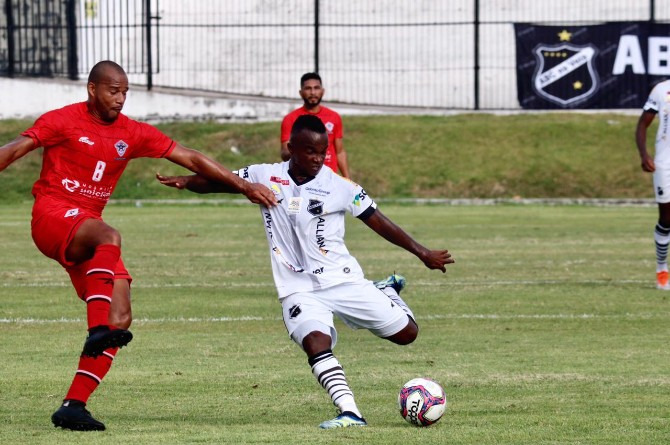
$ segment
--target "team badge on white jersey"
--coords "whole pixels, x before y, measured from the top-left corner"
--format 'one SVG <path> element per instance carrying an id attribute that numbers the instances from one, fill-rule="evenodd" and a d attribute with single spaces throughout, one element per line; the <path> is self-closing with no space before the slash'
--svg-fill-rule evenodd
<path id="1" fill-rule="evenodd" d="M 313 199 L 309 199 L 309 203 L 307 209 L 307 211 L 311 214 L 315 216 L 321 215 L 323 212 L 323 202 L 318 200 Z"/>

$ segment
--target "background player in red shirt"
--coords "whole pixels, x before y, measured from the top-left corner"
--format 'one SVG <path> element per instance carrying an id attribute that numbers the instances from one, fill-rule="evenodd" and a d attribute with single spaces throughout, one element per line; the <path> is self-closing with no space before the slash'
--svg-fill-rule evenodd
<path id="1" fill-rule="evenodd" d="M 303 106 L 291 112 L 284 117 L 281 126 L 281 157 L 284 162 L 290 159 L 288 144 L 292 127 L 296 119 L 302 115 L 316 115 L 325 124 L 328 134 L 328 150 L 324 164 L 336 172 L 347 178 L 350 178 L 347 155 L 343 145 L 343 130 L 341 117 L 338 113 L 320 104 L 325 91 L 322 86 L 321 77 L 316 73 L 306 73 L 301 78 L 301 87 L 299 93 L 304 102 Z"/>
<path id="2" fill-rule="evenodd" d="M 105 430 L 104 424 L 94 419 L 85 408 L 88 399 L 107 373 L 118 350 L 130 342 L 133 336 L 128 329 L 131 323 L 130 284 L 132 280 L 120 257 L 121 236 L 117 230 L 103 222 L 101 214 L 129 160 L 140 157 L 165 158 L 194 172 L 237 189 L 253 202 L 264 205 L 275 205 L 276 199 L 268 188 L 259 184 L 250 184 L 205 155 L 176 143 L 151 125 L 135 121 L 121 114 L 128 89 L 128 79 L 122 67 L 112 61 L 102 61 L 92 68 L 87 82 L 88 100 L 48 112 L 37 119 L 34 125 L 14 140 L 0 148 L 0 171 L 39 146 L 44 147 L 41 175 L 33 188 L 34 202 L 31 225 L 33 240 L 42 253 L 60 263 L 67 271 L 79 297 L 87 303 L 88 332 L 75 376 L 62 405 L 52 416 L 53 425 L 74 430 Z"/>

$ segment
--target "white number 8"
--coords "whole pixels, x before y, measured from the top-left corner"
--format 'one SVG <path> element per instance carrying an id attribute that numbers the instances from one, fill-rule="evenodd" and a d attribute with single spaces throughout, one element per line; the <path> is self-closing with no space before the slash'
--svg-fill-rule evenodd
<path id="1" fill-rule="evenodd" d="M 98 161 L 93 174 L 92 179 L 93 181 L 97 182 L 101 181 L 106 165 L 106 163 L 102 161 Z"/>

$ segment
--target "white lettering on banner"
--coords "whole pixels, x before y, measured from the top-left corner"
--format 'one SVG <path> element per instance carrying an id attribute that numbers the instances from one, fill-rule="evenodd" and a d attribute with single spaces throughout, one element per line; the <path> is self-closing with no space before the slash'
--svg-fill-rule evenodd
<path id="1" fill-rule="evenodd" d="M 538 90 L 541 90 L 548 85 L 556 81 L 590 61 L 593 57 L 595 53 L 594 49 L 590 47 L 585 47 L 569 58 L 538 76 L 535 81 L 535 85 Z"/>
<path id="2" fill-rule="evenodd" d="M 648 44 L 649 51 L 648 62 L 649 74 L 654 75 L 670 75 L 670 37 L 649 37 Z"/>
<path id="3" fill-rule="evenodd" d="M 645 68 L 641 49 L 639 43 L 638 37 L 634 35 L 622 35 L 620 38 L 616 56 L 612 72 L 613 75 L 620 75 L 624 73 L 626 69 L 626 67 L 630 65 L 634 74 L 645 74 Z"/>
<path id="4" fill-rule="evenodd" d="M 612 71 L 613 75 L 622 75 L 630 65 L 633 74 L 643 75 L 647 73 L 641 48 L 638 36 L 634 35 L 621 35 Z M 670 37 L 652 37 L 648 37 L 648 74 L 653 75 L 670 75 Z"/>

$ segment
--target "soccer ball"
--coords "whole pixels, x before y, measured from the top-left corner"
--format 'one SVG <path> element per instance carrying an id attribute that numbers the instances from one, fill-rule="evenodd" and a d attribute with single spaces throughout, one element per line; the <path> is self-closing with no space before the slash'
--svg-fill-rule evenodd
<path id="1" fill-rule="evenodd" d="M 404 384 L 398 396 L 398 405 L 401 416 L 408 422 L 416 426 L 428 426 L 438 421 L 443 415 L 446 409 L 447 405 L 445 393 L 442 387 L 435 381 L 425 378 L 415 378 Z"/>

